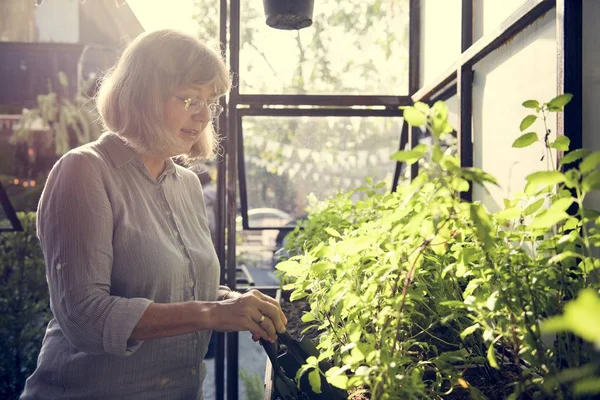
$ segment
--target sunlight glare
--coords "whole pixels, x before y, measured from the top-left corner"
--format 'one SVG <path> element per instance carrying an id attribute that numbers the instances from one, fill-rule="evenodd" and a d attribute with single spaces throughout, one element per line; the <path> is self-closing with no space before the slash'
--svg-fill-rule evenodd
<path id="1" fill-rule="evenodd" d="M 180 30 L 189 34 L 196 35 L 197 31 L 198 22 L 193 19 L 193 15 L 197 12 L 194 6 L 194 0 L 161 0 L 157 1 L 137 0 L 128 0 L 128 4 L 138 20 L 146 31 L 151 31 L 168 28 Z"/>

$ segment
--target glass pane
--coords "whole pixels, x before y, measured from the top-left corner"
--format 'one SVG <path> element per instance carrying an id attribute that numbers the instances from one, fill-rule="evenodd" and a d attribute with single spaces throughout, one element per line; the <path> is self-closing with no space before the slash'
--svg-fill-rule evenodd
<path id="1" fill-rule="evenodd" d="M 342 2 L 326 1 L 315 1 L 312 27 L 290 31 L 273 29 L 266 25 L 263 9 L 256 0 L 241 0 L 240 44 L 240 92 L 254 94 L 288 94 L 395 95 L 408 93 L 408 31 L 409 0 L 386 2 L 379 0 L 346 0 Z"/>
<path id="2" fill-rule="evenodd" d="M 395 164 L 390 159 L 390 155 L 397 150 L 402 124 L 402 118 L 378 117 L 244 117 L 242 122 L 246 173 L 247 195 L 250 227 L 282 226 L 305 214 L 309 194 L 321 200 L 333 196 L 340 191 L 355 189 L 363 185 L 366 177 L 372 177 L 374 182 L 385 181 L 387 191 L 391 188 Z"/>

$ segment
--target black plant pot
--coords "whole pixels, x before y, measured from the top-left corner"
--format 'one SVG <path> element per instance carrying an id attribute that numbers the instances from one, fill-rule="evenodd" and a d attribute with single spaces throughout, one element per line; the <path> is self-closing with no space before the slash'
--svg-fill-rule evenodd
<path id="1" fill-rule="evenodd" d="M 314 5 L 314 0 L 263 0 L 264 9 L 266 17 L 266 24 L 273 28 L 287 30 L 295 30 L 304 28 L 312 25 L 312 17 Z"/>

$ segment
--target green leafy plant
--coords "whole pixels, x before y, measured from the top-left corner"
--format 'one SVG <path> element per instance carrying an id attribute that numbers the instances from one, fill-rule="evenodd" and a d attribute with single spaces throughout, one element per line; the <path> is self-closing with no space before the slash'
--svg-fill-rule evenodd
<path id="1" fill-rule="evenodd" d="M 27 111 L 23 114 L 19 129 L 14 134 L 12 138 L 13 143 L 20 140 L 26 140 L 30 145 L 34 142 L 36 133 L 33 129 L 35 123 L 41 124 L 41 128 L 49 129 L 50 137 L 42 137 L 40 141 L 44 147 L 53 147 L 57 155 L 62 155 L 72 148 L 92 141 L 99 137 L 101 132 L 100 125 L 97 123 L 93 103 L 85 94 L 85 89 L 77 93 L 74 99 L 70 98 L 68 94 L 69 83 L 66 74 L 59 72 L 60 89 L 55 93 L 49 84 L 49 94 L 37 95 L 37 107 Z"/>
<path id="2" fill-rule="evenodd" d="M 23 232 L 0 233 L 0 355 L 0 397 L 4 399 L 16 399 L 24 387 L 25 379 L 35 370 L 45 328 L 51 317 L 43 256 L 36 234 L 34 213 L 17 213 L 23 227 Z"/>
<path id="3" fill-rule="evenodd" d="M 591 278 L 600 263 L 592 254 L 599 241 L 597 213 L 584 208 L 585 194 L 600 188 L 600 154 L 577 149 L 567 154 L 557 166 L 528 175 L 525 192 L 505 201 L 505 209 L 490 214 L 480 202 L 464 202 L 460 196 L 472 185 L 495 185 L 497 180 L 480 169 L 461 167 L 454 148 L 445 146 L 445 140 L 452 131 L 446 106 L 441 101 L 430 107 L 420 102 L 403 110 L 406 123 L 425 128 L 434 140 L 431 146 L 420 145 L 408 151 L 399 151 L 391 157 L 410 165 L 419 161 L 422 167 L 417 178 L 398 187 L 396 193 L 382 194 L 370 182 L 360 190 L 367 192 L 366 199 L 352 203 L 344 194 L 327 202 L 309 216 L 303 232 L 296 231 L 289 244 L 298 254 L 276 266 L 289 282 L 284 288 L 292 290 L 291 300 L 306 298 L 312 309 L 302 319 L 320 332 L 321 358 L 330 358 L 337 367 L 327 373 L 328 381 L 341 388 L 367 387 L 373 399 L 440 398 L 458 389 L 476 398 L 485 397 L 485 387 L 476 388 L 471 382 L 474 371 L 492 385 L 509 386 L 502 395 L 515 399 L 525 393 L 552 398 L 570 398 L 573 388 L 551 378 L 561 371 L 591 363 L 595 357 L 592 346 L 569 333 L 561 333 L 553 340 L 545 341 L 540 328 L 544 319 L 561 313 L 566 303 L 584 288 L 598 289 L 597 281 Z M 554 150 L 567 151 L 569 143 L 567 137 L 551 138 L 546 121 L 549 112 L 560 112 L 571 98 L 564 94 L 548 102 L 526 101 L 523 106 L 536 112 L 522 119 L 521 132 L 529 130 L 536 121 L 543 121 L 545 158 L 551 161 Z M 514 142 L 514 147 L 525 147 L 540 140 L 536 132 L 526 132 Z M 303 373 L 320 373 L 317 362 L 304 366 Z"/>
<path id="4" fill-rule="evenodd" d="M 255 374 L 251 374 L 246 371 L 243 367 L 240 371 L 240 377 L 244 384 L 246 391 L 246 400 L 262 400 L 264 397 L 264 391 L 263 384 L 259 375 Z"/>

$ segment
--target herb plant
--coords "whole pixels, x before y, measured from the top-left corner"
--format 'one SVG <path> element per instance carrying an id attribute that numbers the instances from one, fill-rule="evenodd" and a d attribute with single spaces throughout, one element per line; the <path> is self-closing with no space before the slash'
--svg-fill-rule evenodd
<path id="1" fill-rule="evenodd" d="M 283 272 L 292 300 L 306 298 L 312 310 L 301 319 L 319 332 L 320 357 L 332 359 L 335 367 L 327 371 L 327 381 L 343 389 L 361 388 L 375 399 L 441 398 L 457 390 L 476 398 L 486 397 L 471 381 L 474 371 L 489 382 L 512 382 L 505 395 L 515 399 L 524 394 L 545 398 L 571 398 L 575 380 L 564 379 L 564 371 L 596 363 L 600 358 L 591 343 L 566 331 L 553 335 L 540 330 L 545 319 L 562 313 L 567 303 L 585 289 L 598 293 L 597 269 L 600 261 L 592 254 L 600 239 L 598 214 L 583 207 L 587 193 L 600 188 L 600 154 L 580 149 L 568 152 L 556 166 L 550 164 L 558 151 L 568 151 L 569 142 L 567 137 L 552 138 L 546 122 L 548 113 L 561 111 L 572 97 L 563 94 L 546 103 L 530 100 L 522 104 L 533 112 L 521 122 L 521 132 L 541 121 L 544 135 L 526 131 L 512 145 L 521 148 L 542 140 L 550 169 L 529 174 L 524 192 L 506 201 L 504 210 L 490 214 L 481 203 L 463 201 L 460 195 L 474 185 L 496 185 L 496 179 L 478 168 L 461 168 L 454 146 L 445 146 L 453 131 L 448 121 L 448 109 L 441 101 L 430 107 L 420 102 L 404 110 L 405 121 L 428 132 L 434 143 L 395 153 L 391 158 L 409 165 L 420 161 L 420 174 L 412 181 L 399 186 L 396 192 L 384 194 L 368 179 L 367 185 L 356 190 L 365 192 L 365 198 L 352 204 L 349 193 L 337 196 L 309 215 L 307 222 L 293 233 L 286 245 L 292 257 L 276 265 Z M 302 370 L 317 378 L 318 363 L 307 364 Z"/>

